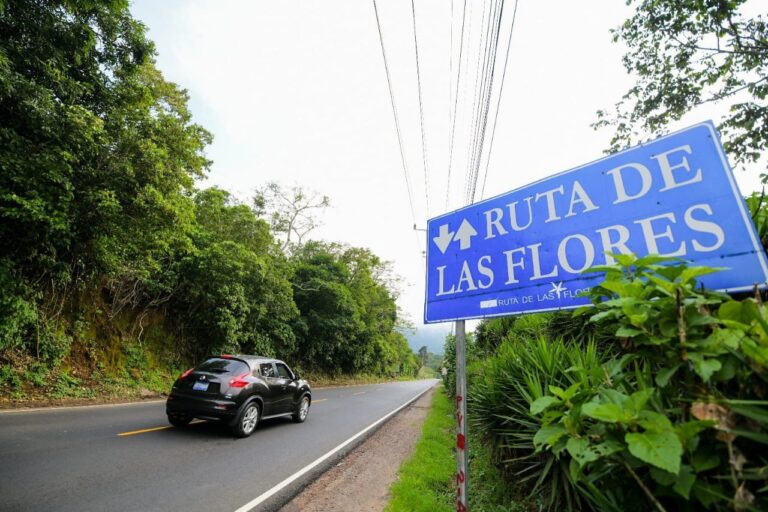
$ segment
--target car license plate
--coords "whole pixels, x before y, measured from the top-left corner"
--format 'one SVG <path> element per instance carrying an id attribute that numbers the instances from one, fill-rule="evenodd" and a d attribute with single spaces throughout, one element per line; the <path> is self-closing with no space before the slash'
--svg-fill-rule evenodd
<path id="1" fill-rule="evenodd" d="M 202 391 L 207 391 L 209 384 L 208 382 L 198 382 L 200 381 L 193 383 L 193 390 Z"/>

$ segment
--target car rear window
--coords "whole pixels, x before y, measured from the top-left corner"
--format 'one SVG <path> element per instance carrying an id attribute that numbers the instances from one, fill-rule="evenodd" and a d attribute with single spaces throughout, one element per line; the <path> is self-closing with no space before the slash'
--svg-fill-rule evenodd
<path id="1" fill-rule="evenodd" d="M 223 374 L 240 374 L 250 372 L 249 367 L 243 362 L 238 360 L 217 358 L 213 358 L 206 361 L 196 368 L 196 371 L 200 371 Z"/>

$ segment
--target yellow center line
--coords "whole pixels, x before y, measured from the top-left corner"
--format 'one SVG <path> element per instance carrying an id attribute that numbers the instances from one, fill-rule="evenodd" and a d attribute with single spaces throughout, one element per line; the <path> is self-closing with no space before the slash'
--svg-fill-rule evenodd
<path id="1" fill-rule="evenodd" d="M 353 396 L 361 395 L 367 393 L 364 391 L 360 391 L 362 392 L 354 393 Z"/>
<path id="2" fill-rule="evenodd" d="M 116 435 L 121 436 L 128 436 L 140 434 L 150 432 L 168 429 L 174 428 L 173 425 L 166 425 L 144 429 L 138 430 L 119 433 Z M 192 422 L 191 421 L 190 425 L 195 424 L 202 423 L 204 420 L 196 420 Z"/>
<path id="3" fill-rule="evenodd" d="M 327 401 L 329 399 L 325 398 L 327 399 L 322 399 L 314 400 L 313 399 L 312 404 L 315 404 L 321 402 Z"/>

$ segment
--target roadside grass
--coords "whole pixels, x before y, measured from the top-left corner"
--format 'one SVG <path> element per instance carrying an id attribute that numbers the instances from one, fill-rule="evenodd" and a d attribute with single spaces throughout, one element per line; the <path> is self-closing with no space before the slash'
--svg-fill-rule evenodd
<path id="1" fill-rule="evenodd" d="M 469 450 L 469 499 L 468 508 L 473 512 L 522 512 L 541 509 L 535 503 L 535 499 L 530 497 L 520 500 L 516 495 L 516 491 L 503 477 L 497 466 L 493 464 L 491 450 L 476 441 L 470 429 Z"/>
<path id="2" fill-rule="evenodd" d="M 454 510 L 455 485 L 454 416 L 453 406 L 442 385 L 436 389 L 430 410 L 422 429 L 422 435 L 416 446 L 412 455 L 400 468 L 399 478 L 391 488 L 391 498 L 385 512 L 448 512 Z M 470 483 L 468 508 L 474 512 L 522 512 L 538 509 L 532 498 L 521 498 L 515 495 L 515 489 L 506 482 L 497 466 L 493 463 L 490 450 L 474 439 L 470 430 L 469 467 Z"/>
<path id="3" fill-rule="evenodd" d="M 453 408 L 441 385 L 434 393 L 430 410 L 422 428 L 422 434 L 410 458 L 401 466 L 398 479 L 391 488 L 391 499 L 386 509 L 387 512 L 449 512 L 454 510 L 454 442 L 454 427 Z"/>

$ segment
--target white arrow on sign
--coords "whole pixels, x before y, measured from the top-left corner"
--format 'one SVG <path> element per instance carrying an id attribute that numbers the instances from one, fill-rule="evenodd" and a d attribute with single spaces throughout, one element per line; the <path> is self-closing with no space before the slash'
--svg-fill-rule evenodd
<path id="1" fill-rule="evenodd" d="M 471 237 L 477 235 L 476 231 L 470 223 L 466 219 L 465 218 L 456 233 L 454 240 L 458 240 L 460 243 L 460 249 L 462 250 L 470 248 L 471 244 Z"/>
<path id="2" fill-rule="evenodd" d="M 444 254 L 453 238 L 454 232 L 449 231 L 449 224 L 444 224 L 439 227 L 439 236 L 433 238 L 433 240 L 442 253 Z"/>

